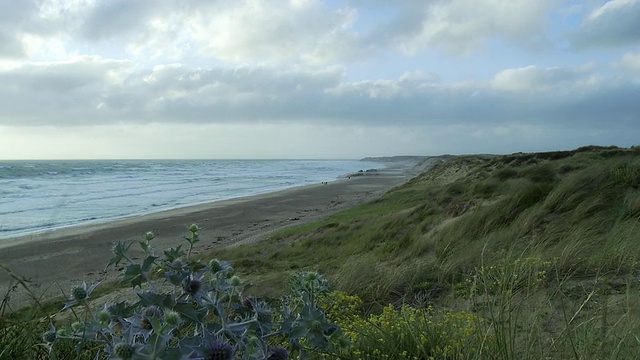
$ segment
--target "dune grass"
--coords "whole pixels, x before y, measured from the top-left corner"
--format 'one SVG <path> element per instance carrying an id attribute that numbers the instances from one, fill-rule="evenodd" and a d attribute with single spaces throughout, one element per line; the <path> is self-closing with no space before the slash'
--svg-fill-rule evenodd
<path id="1" fill-rule="evenodd" d="M 639 310 L 638 293 L 640 202 L 640 149 L 586 147 L 572 151 L 502 156 L 464 156 L 435 167 L 376 200 L 329 217 L 322 222 L 277 233 L 265 243 L 223 250 L 217 254 L 258 275 L 256 292 L 278 293 L 278 279 L 292 269 L 315 269 L 327 274 L 335 288 L 361 298 L 369 312 L 375 314 L 388 304 L 427 303 L 445 308 L 469 311 L 490 320 L 484 331 L 495 341 L 492 350 L 497 358 L 538 358 L 542 356 L 588 358 L 596 352 L 607 358 L 628 355 L 640 349 L 640 343 L 627 332 L 637 330 L 640 323 L 634 315 Z M 501 278 L 491 274 L 491 280 L 503 287 L 498 298 L 489 293 L 486 269 L 502 265 Z M 513 263 L 546 264 L 544 269 L 536 268 L 523 275 Z M 511 277 L 528 276 L 526 286 L 511 283 Z M 531 278 L 533 272 L 544 272 L 544 279 Z"/>
<path id="2" fill-rule="evenodd" d="M 288 229 L 257 245 L 225 249 L 217 253 L 255 273 L 262 274 L 301 268 L 316 268 L 343 284 L 359 283 L 358 269 L 365 273 L 378 272 L 390 274 L 378 280 L 380 286 L 387 282 L 397 288 L 411 289 L 415 282 L 428 280 L 449 283 L 464 276 L 479 265 L 480 251 L 490 263 L 501 250 L 534 252 L 543 259 L 557 259 L 561 271 L 593 276 L 603 273 L 623 274 L 634 268 L 640 249 L 633 244 L 640 211 L 639 177 L 633 172 L 640 168 L 637 149 L 590 148 L 569 152 L 513 155 L 501 157 L 462 157 L 430 170 L 374 201 L 331 216 L 321 222 Z M 347 290 L 369 300 L 380 299 L 356 287 Z M 403 268 L 415 275 L 417 265 L 419 269 L 429 269 L 429 275 L 402 276 Z M 399 282 L 395 277 L 410 279 L 409 283 Z M 362 283 L 363 287 L 371 288 L 370 284 Z"/>
<path id="3" fill-rule="evenodd" d="M 345 297 L 350 299 L 349 312 L 338 317 L 353 343 L 340 355 L 346 358 L 453 358 L 458 359 L 633 358 L 640 350 L 637 334 L 640 329 L 640 245 L 640 147 L 627 149 L 589 146 L 570 151 L 492 156 L 462 156 L 437 165 L 376 200 L 329 216 L 320 222 L 288 228 L 259 243 L 216 250 L 211 256 L 230 261 L 252 280 L 254 295 L 280 297 L 293 270 L 316 270 L 326 275 L 341 297 L 328 305 L 329 317 Z M 435 332 L 449 333 L 446 338 L 430 337 L 431 344 L 419 336 Z M 459 339 L 460 347 L 451 346 L 450 338 Z"/>

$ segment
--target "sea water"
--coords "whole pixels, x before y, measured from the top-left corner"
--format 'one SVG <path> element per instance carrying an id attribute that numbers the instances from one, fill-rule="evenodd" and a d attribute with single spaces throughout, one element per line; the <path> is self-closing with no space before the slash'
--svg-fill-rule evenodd
<path id="1" fill-rule="evenodd" d="M 101 160 L 97 161 L 0 161 L 0 239 L 26 235 L 64 227 L 127 217 L 209 202 L 264 193 L 293 187 L 335 180 L 342 175 L 370 168 L 380 168 L 381 164 L 351 160 L 131 160 L 113 161 Z"/>

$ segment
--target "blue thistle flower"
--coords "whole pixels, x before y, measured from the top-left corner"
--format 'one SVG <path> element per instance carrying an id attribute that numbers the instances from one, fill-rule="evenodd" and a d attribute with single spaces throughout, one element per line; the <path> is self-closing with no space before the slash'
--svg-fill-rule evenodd
<path id="1" fill-rule="evenodd" d="M 114 346 L 114 350 L 113 352 L 115 356 L 123 360 L 127 360 L 132 358 L 134 355 L 136 351 L 136 349 L 134 345 L 123 343 L 119 343 Z"/>
<path id="2" fill-rule="evenodd" d="M 206 354 L 204 359 L 209 360 L 232 360 L 234 357 L 234 349 L 227 341 L 222 339 L 218 339 L 211 344 L 206 350 Z"/>
<path id="3" fill-rule="evenodd" d="M 188 276 L 183 280 L 182 287 L 183 291 L 187 294 L 193 296 L 197 295 L 201 289 L 203 284 L 201 280 Z"/>
<path id="4" fill-rule="evenodd" d="M 76 286 L 72 288 L 71 294 L 74 300 L 84 300 L 87 296 L 87 292 L 85 288 L 81 286 Z"/>
<path id="5" fill-rule="evenodd" d="M 271 349 L 269 356 L 268 355 L 267 360 L 288 360 L 289 356 L 288 350 L 282 347 L 277 346 L 272 348 Z"/>
<path id="6" fill-rule="evenodd" d="M 63 310 L 65 310 L 85 301 L 92 293 L 99 284 L 101 282 L 91 284 L 89 287 L 84 280 L 81 285 L 74 286 L 71 291 L 69 298 L 69 302 L 65 303 Z"/>
<path id="7" fill-rule="evenodd" d="M 55 330 L 48 330 L 42 334 L 42 338 L 44 342 L 48 343 L 52 343 L 56 340 L 57 336 L 57 334 Z"/>

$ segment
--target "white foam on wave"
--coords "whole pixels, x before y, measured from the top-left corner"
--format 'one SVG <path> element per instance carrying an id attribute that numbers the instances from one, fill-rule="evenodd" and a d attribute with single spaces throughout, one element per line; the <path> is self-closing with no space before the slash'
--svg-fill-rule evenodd
<path id="1" fill-rule="evenodd" d="M 58 161 L 36 162 L 24 161 L 0 162 L 0 187 L 2 191 L 0 201 L 0 239 L 25 235 L 59 228 L 144 214 L 215 201 L 260 194 L 292 187 L 335 180 L 341 175 L 381 165 L 351 160 L 172 160 L 129 161 Z"/>

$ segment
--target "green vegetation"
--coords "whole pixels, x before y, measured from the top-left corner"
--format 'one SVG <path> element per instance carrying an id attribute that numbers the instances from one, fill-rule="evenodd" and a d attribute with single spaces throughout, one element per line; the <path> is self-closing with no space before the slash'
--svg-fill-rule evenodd
<path id="1" fill-rule="evenodd" d="M 320 297 L 328 320 L 341 326 L 347 341 L 328 353 L 312 352 L 311 357 L 326 358 L 452 359 L 633 358 L 640 352 L 640 280 L 637 275 L 640 268 L 640 147 L 628 149 L 589 146 L 570 151 L 494 156 L 461 156 L 436 166 L 376 200 L 336 214 L 316 223 L 285 230 L 258 244 L 220 249 L 210 256 L 229 261 L 255 285 L 248 291 L 251 295 L 276 299 L 284 295 L 292 273 L 315 270 L 325 275 L 334 291 Z M 0 324 L 3 332 L 13 328 L 10 317 Z M 0 342 L 0 359 L 5 345 Z M 26 335 L 16 337 L 28 343 Z M 33 321 L 46 329 L 46 323 Z"/>
<path id="2" fill-rule="evenodd" d="M 335 289 L 357 296 L 363 301 L 363 314 L 379 314 L 389 303 L 399 308 L 405 303 L 420 309 L 426 304 L 440 310 L 465 311 L 477 316 L 486 336 L 481 357 L 512 358 L 594 358 L 622 357 L 640 351 L 640 344 L 633 335 L 639 330 L 640 286 L 637 276 L 640 256 L 640 148 L 586 147 L 570 151 L 500 156 L 462 156 L 435 167 L 370 203 L 339 213 L 311 226 L 289 229 L 260 244 L 226 249 L 216 255 L 234 262 L 239 268 L 252 274 L 258 293 L 275 296 L 280 290 L 279 282 L 290 270 L 315 269 L 326 275 Z"/>
<path id="3" fill-rule="evenodd" d="M 199 240 L 199 226 L 192 224 L 185 239 L 189 245 L 188 252 L 182 251 L 181 246 L 163 251 L 163 256 L 156 254 L 153 244 L 154 234 L 148 231 L 138 245 L 146 257 L 139 262 L 133 261 L 128 252 L 133 243 L 117 243 L 113 248 L 108 266 L 125 263 L 121 281 L 139 290 L 136 303 L 118 302 L 97 306 L 91 302 L 94 291 L 99 284 L 73 286 L 60 314 L 68 310 L 72 313 L 65 319 L 49 320 L 48 327 L 43 320 L 18 318 L 21 323 L 4 320 L 0 325 L 0 358 L 15 359 L 58 358 L 139 360 L 146 359 L 213 359 L 217 360 L 254 359 L 287 360 L 291 354 L 303 360 L 310 351 L 316 354 L 336 354 L 347 342 L 338 326 L 327 321 L 326 313 L 318 307 L 320 300 L 328 294 L 327 279 L 315 272 L 299 272 L 292 275 L 289 282 L 289 295 L 273 305 L 245 293 L 250 285 L 242 280 L 230 264 L 216 259 L 207 262 L 191 259 L 191 250 Z M 160 287 L 160 277 L 165 285 Z"/>

